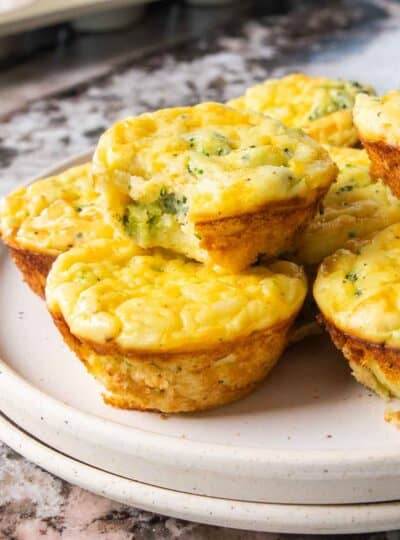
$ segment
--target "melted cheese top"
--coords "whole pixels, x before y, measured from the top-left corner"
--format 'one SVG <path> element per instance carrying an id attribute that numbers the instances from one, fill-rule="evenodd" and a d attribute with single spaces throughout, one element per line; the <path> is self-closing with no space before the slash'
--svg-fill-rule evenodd
<path id="1" fill-rule="evenodd" d="M 247 335 L 255 331 L 265 329 L 294 316 L 301 307 L 306 293 L 306 281 L 301 268 L 291 262 L 277 261 L 267 266 L 261 265 L 250 268 L 238 274 L 230 274 L 217 267 L 213 268 L 185 259 L 165 254 L 144 252 L 127 241 L 122 242 L 98 241 L 91 246 L 77 247 L 62 255 L 55 261 L 47 281 L 46 296 L 49 309 L 54 313 L 61 313 L 75 336 L 92 342 L 101 343 L 113 341 L 123 349 L 157 351 L 202 349 Z"/>
<path id="2" fill-rule="evenodd" d="M 368 93 L 374 93 L 373 89 L 353 81 L 338 80 L 319 77 L 312 77 L 297 73 L 278 79 L 269 79 L 262 83 L 249 88 L 243 96 L 227 103 L 233 107 L 242 110 L 252 110 L 259 113 L 264 113 L 280 120 L 288 126 L 303 128 L 328 115 L 343 110 L 351 110 L 354 105 L 356 95 L 361 92 Z"/>
<path id="3" fill-rule="evenodd" d="M 343 331 L 375 343 L 383 343 L 391 347 L 400 347 L 400 224 L 395 224 L 376 234 L 370 241 L 358 241 L 346 249 L 342 249 L 322 262 L 314 287 L 314 296 L 319 307 L 324 315 Z"/>
<path id="4" fill-rule="evenodd" d="M 363 95 L 359 95 L 356 100 L 356 104 L 354 108 L 354 121 L 362 138 L 367 140 L 376 141 L 383 140 L 389 144 L 396 145 L 400 145 L 400 90 L 393 91 L 382 97 L 374 97 Z"/>
<path id="5" fill-rule="evenodd" d="M 109 209 L 121 216 L 121 208 L 133 200 L 141 203 L 150 204 L 166 193 L 185 202 L 189 219 L 193 222 L 236 215 L 255 210 L 270 202 L 292 199 L 314 200 L 321 189 L 325 190 L 336 174 L 336 168 L 326 151 L 313 140 L 299 130 L 287 128 L 278 121 L 255 113 L 237 111 L 227 106 L 215 103 L 203 103 L 192 107 L 167 109 L 145 114 L 118 122 L 101 137 L 94 156 L 93 173 L 100 191 L 105 195 Z"/>
<path id="6" fill-rule="evenodd" d="M 6 243 L 15 244 L 24 248 L 42 252 L 51 255 L 57 255 L 77 244 L 99 238 L 112 238 L 117 233 L 113 226 L 105 223 L 102 211 L 98 203 L 98 196 L 93 190 L 91 174 L 91 164 L 89 163 L 68 170 L 56 176 L 37 181 L 29 185 L 17 189 L 0 202 L 0 232 L 3 239 Z"/>
<path id="7" fill-rule="evenodd" d="M 381 180 L 373 181 L 369 173 L 369 160 L 365 150 L 329 147 L 329 152 L 339 169 L 339 174 L 337 179 L 331 186 L 321 205 L 319 212 L 307 227 L 297 243 L 296 260 L 304 264 L 310 265 L 319 263 L 322 259 L 345 245 L 349 239 L 364 238 L 400 220 L 400 201 L 392 195 L 391 190 Z"/>

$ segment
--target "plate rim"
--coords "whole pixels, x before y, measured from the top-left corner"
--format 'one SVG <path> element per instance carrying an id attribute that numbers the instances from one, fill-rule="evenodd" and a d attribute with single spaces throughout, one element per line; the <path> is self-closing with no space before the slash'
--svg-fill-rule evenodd
<path id="1" fill-rule="evenodd" d="M 162 449 L 161 456 L 165 463 L 175 463 L 177 456 L 183 456 L 197 469 L 203 469 L 205 465 L 208 470 L 223 467 L 233 473 L 237 470 L 238 464 L 254 471 L 261 466 L 266 466 L 270 469 L 274 469 L 277 475 L 297 472 L 301 465 L 302 474 L 307 475 L 329 468 L 330 478 L 339 477 L 345 472 L 347 477 L 364 478 L 363 469 L 374 470 L 374 475 L 391 474 L 394 466 L 400 468 L 400 447 L 386 450 L 371 450 L 355 449 L 350 452 L 332 449 L 324 450 L 289 450 L 279 449 L 271 450 L 258 447 L 249 447 L 184 439 L 171 435 L 162 434 L 140 428 L 117 423 L 66 404 L 39 389 L 25 379 L 14 370 L 0 357 L 0 386 L 3 392 L 11 398 L 16 395 L 22 396 L 26 399 L 30 396 L 31 403 L 44 409 L 48 417 L 52 415 L 56 422 L 66 417 L 78 419 L 88 435 L 106 431 L 110 440 L 120 440 L 138 455 L 148 456 L 148 451 L 154 451 L 155 444 Z M 66 169 L 92 159 L 93 147 L 84 151 L 56 163 L 39 174 L 26 181 L 19 182 L 16 186 L 26 185 L 39 179 L 57 174 Z M 7 250 L 0 243 L 0 258 Z M 234 448 L 234 459 L 230 456 Z M 127 441 L 127 432 L 131 435 Z"/>
<path id="2" fill-rule="evenodd" d="M 312 505 L 261 503 L 210 497 L 179 492 L 127 479 L 81 462 L 58 451 L 32 436 L 0 413 L 0 432 L 6 444 L 32 462 L 54 475 L 91 492 L 150 512 L 156 512 L 179 519 L 184 519 L 197 523 L 247 530 L 280 533 L 306 534 L 361 533 L 394 530 L 400 527 L 400 501 L 358 504 L 328 505 Z"/>

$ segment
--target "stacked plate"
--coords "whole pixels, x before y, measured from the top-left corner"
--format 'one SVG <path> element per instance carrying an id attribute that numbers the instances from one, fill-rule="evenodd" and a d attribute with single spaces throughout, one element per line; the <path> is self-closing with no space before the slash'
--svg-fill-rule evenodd
<path id="1" fill-rule="evenodd" d="M 142 508 L 196 521 L 256 530 L 305 533 L 378 531 L 400 527 L 400 502 L 388 502 L 400 500 L 400 437 L 396 429 L 383 421 L 386 404 L 348 377 L 346 364 L 324 336 L 308 339 L 286 354 L 273 373 L 255 393 L 240 402 L 209 412 L 199 414 L 171 416 L 115 409 L 103 404 L 97 383 L 85 373 L 84 367 L 61 342 L 43 303 L 22 282 L 4 249 L 0 254 L 0 407 L 3 414 L 0 423 L 0 435 L 5 442 L 31 460 L 61 477 L 93 491 Z M 48 176 L 89 159 L 91 154 L 85 154 L 40 175 Z"/>

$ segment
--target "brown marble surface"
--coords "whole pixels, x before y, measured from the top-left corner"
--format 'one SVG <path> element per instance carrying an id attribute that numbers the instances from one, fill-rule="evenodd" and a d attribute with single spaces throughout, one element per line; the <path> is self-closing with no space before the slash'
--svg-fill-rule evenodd
<path id="1" fill-rule="evenodd" d="M 40 469 L 3 445 L 0 449 L 0 540 L 148 540 L 152 539 L 191 540 L 265 540 L 274 539 L 278 536 L 265 533 L 249 533 L 190 523 L 138 510 L 95 495 L 60 480 Z"/>
<path id="2" fill-rule="evenodd" d="M 62 83 L 50 89 L 46 86 L 46 70 L 54 69 L 55 57 L 48 53 L 16 68 L 17 74 L 0 73 L 1 108 L 8 112 L 0 123 L 0 195 L 8 192 L 21 180 L 35 175 L 56 162 L 94 145 L 99 135 L 109 124 L 121 117 L 161 107 L 193 103 L 200 100 L 225 100 L 240 94 L 247 86 L 266 77 L 301 70 L 309 73 L 358 79 L 373 84 L 381 91 L 400 86 L 400 57 L 397 53 L 400 36 L 400 3 L 394 0 L 366 1 L 286 2 L 294 8 L 288 15 L 266 16 L 267 3 L 256 2 L 242 15 L 221 18 L 221 26 L 202 23 L 202 38 L 171 47 L 167 42 L 158 50 L 140 60 L 124 57 L 122 63 L 116 52 L 115 37 L 111 37 L 108 52 L 106 38 L 101 38 L 108 69 L 92 70 L 89 51 L 81 68 L 70 64 Z M 278 537 L 265 533 L 250 533 L 186 523 L 170 518 L 151 514 L 98 497 L 66 483 L 39 469 L 0 443 L 0 540 L 133 540 L 166 538 L 177 539 L 231 539 L 258 540 Z M 23 98 L 27 85 L 36 96 L 47 95 L 28 104 Z M 367 536 L 371 538 L 400 538 L 399 532 Z M 58 73 L 68 59 L 68 50 L 60 55 Z M 18 83 L 22 86 L 18 101 L 13 91 Z M 186 21 L 197 18 L 193 11 L 185 14 Z M 82 52 L 84 46 L 75 43 L 73 47 Z M 41 66 L 40 78 L 33 67 Z M 99 66 L 103 69 L 99 56 L 95 56 Z"/>

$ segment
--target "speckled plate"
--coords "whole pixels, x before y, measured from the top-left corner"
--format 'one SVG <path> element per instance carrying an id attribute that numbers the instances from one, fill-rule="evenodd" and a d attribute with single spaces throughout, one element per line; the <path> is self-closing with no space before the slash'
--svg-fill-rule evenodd
<path id="1" fill-rule="evenodd" d="M 105 405 L 100 398 L 101 388 L 86 372 L 83 366 L 65 346 L 53 325 L 43 302 L 28 290 L 4 249 L 0 257 L 0 409 L 22 428 L 42 441 L 74 458 L 112 473 L 155 486 L 188 493 L 253 502 L 308 504 L 332 504 L 386 501 L 400 499 L 400 432 L 382 420 L 386 404 L 353 380 L 346 363 L 325 336 L 307 340 L 288 350 L 264 384 L 248 398 L 210 412 L 193 415 L 162 416 L 158 414 L 118 410 Z M 89 153 L 61 165 L 61 169 L 89 159 Z M 46 174 L 59 172 L 59 166 Z"/>
<path id="2" fill-rule="evenodd" d="M 400 502 L 356 505 L 283 505 L 263 503 L 255 503 L 222 499 L 216 499 L 203 496 L 181 493 L 151 486 L 123 478 L 87 465 L 71 458 L 53 449 L 30 436 L 0 414 L 0 433 L 5 442 L 12 448 L 43 468 L 72 483 L 96 493 L 139 508 L 197 522 L 249 530 L 288 533 L 308 534 L 351 533 L 387 531 L 400 528 Z"/>

